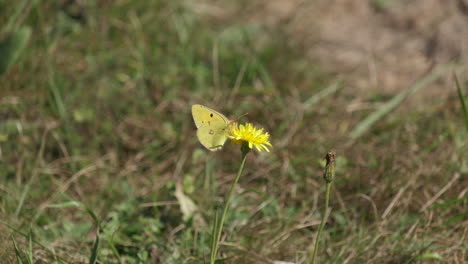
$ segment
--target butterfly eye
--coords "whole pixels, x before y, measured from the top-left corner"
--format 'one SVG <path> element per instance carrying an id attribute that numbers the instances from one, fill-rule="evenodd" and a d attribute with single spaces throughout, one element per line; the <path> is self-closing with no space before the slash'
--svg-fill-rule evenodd
<path id="1" fill-rule="evenodd" d="M 213 117 L 213 114 L 211 112 L 210 117 Z"/>

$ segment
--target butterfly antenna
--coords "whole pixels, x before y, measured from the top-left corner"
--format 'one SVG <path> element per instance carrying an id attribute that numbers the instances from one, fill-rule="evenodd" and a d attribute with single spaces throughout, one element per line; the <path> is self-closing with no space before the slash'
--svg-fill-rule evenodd
<path id="1" fill-rule="evenodd" d="M 239 116 L 234 120 L 232 121 L 237 122 L 238 121 L 243 117 L 248 115 L 248 112 Z"/>

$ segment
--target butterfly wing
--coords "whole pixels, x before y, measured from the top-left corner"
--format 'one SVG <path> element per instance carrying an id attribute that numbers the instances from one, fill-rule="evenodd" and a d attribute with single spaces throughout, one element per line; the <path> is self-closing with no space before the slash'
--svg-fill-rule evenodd
<path id="1" fill-rule="evenodd" d="M 227 130 L 228 126 L 224 123 L 219 122 L 215 122 L 208 125 L 203 125 L 197 129 L 197 136 L 201 144 L 206 148 L 211 151 L 216 151 L 221 149 L 227 139 Z"/>
<path id="2" fill-rule="evenodd" d="M 228 126 L 230 122 L 224 115 L 212 109 L 205 106 L 196 104 L 192 106 L 192 114 L 195 124 L 198 129 L 197 132 L 197 136 L 201 144 L 209 150 L 214 151 L 221 149 L 227 139 Z"/>
<path id="3" fill-rule="evenodd" d="M 229 119 L 222 114 L 208 107 L 202 105 L 196 104 L 192 106 L 192 114 L 196 127 L 199 128 L 204 125 L 217 122 L 221 122 L 226 124 L 226 125 L 230 122 Z"/>

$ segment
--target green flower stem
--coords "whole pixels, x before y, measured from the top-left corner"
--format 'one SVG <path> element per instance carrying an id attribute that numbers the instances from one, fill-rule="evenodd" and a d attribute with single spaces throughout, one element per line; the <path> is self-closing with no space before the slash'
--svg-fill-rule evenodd
<path id="1" fill-rule="evenodd" d="M 323 177 L 326 183 L 326 193 L 325 206 L 321 221 L 316 238 L 313 254 L 312 255 L 311 264 L 314 264 L 318 250 L 321 233 L 324 227 L 326 220 L 329 203 L 330 194 L 332 183 L 334 179 L 335 175 L 335 154 L 334 152 L 330 152 L 325 156 L 326 162 L 326 164 L 324 172 Z"/>
<path id="2" fill-rule="evenodd" d="M 327 182 L 326 187 L 326 196 L 324 213 L 323 213 L 321 221 L 316 238 L 314 249 L 312 257 L 311 264 L 314 264 L 317 253 L 318 250 L 320 237 L 326 221 L 327 212 L 329 203 L 330 192 L 331 188 L 331 182 Z"/>
<path id="3" fill-rule="evenodd" d="M 212 247 L 210 258 L 210 264 L 215 264 L 217 254 L 218 250 L 225 218 L 228 210 L 235 187 L 237 184 L 239 179 L 242 174 L 246 160 L 247 155 L 251 149 L 245 147 L 243 143 L 242 150 L 242 159 L 241 164 L 239 168 L 238 173 L 229 190 L 228 196 L 226 198 L 223 210 L 219 224 L 219 226 L 217 226 L 216 220 L 215 223 L 214 233 Z"/>

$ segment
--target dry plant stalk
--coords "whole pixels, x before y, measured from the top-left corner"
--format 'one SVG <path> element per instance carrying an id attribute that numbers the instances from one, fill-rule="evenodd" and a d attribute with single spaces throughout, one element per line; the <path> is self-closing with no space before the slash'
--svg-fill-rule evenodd
<path id="1" fill-rule="evenodd" d="M 326 164 L 324 171 L 323 177 L 326 183 L 326 193 L 325 206 L 321 221 L 318 232 L 317 234 L 311 261 L 311 264 L 314 264 L 319 246 L 320 236 L 323 229 L 326 221 L 329 202 L 330 193 L 331 189 L 331 185 L 334 179 L 335 175 L 335 152 L 331 151 L 325 155 Z"/>

